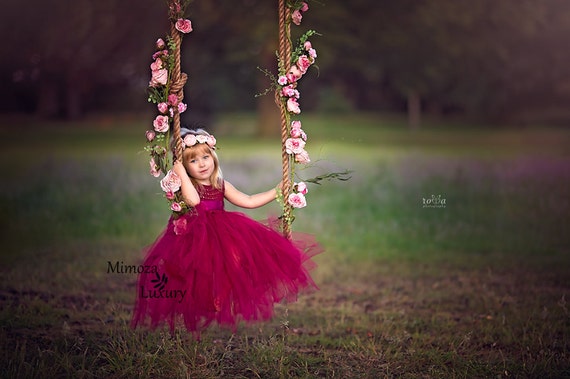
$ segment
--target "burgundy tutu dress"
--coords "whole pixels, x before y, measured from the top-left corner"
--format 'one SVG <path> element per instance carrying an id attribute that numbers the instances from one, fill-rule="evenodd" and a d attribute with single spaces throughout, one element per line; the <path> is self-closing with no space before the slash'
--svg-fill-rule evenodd
<path id="1" fill-rule="evenodd" d="M 131 327 L 143 325 L 153 329 L 167 322 L 172 332 L 180 321 L 190 331 L 198 333 L 214 321 L 235 330 L 239 320 L 252 321 L 268 320 L 272 317 L 274 304 L 283 300 L 294 301 L 301 290 L 317 288 L 307 271 L 316 265 L 309 258 L 320 251 L 319 246 L 308 238 L 296 239 L 292 242 L 270 227 L 256 221 L 241 213 L 224 211 L 224 190 L 204 185 L 199 191 L 201 202 L 193 209 L 177 219 L 171 217 L 165 230 L 151 246 L 143 263 L 144 271 L 138 274 L 137 297 Z"/>

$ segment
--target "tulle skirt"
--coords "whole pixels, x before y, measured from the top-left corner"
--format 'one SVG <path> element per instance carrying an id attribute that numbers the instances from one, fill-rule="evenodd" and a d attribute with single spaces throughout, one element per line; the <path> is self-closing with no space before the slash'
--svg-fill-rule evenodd
<path id="1" fill-rule="evenodd" d="M 253 220 L 241 213 L 222 210 L 214 210 L 197 214 L 189 213 L 176 220 L 170 219 L 166 229 L 149 248 L 143 264 L 144 270 L 138 277 L 136 302 L 131 325 L 155 328 L 167 323 L 172 331 L 181 323 L 191 332 L 198 332 L 213 322 L 233 328 L 242 320 L 248 322 L 268 320 L 273 316 L 274 304 L 283 301 L 295 301 L 299 292 L 306 289 L 317 289 L 308 271 L 315 266 L 310 258 L 321 251 L 318 245 L 308 236 L 295 235 L 292 242 L 270 227 Z"/>

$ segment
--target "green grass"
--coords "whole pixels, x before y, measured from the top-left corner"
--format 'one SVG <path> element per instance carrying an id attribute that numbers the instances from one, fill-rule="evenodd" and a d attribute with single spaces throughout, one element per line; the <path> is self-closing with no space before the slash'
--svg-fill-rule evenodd
<path id="1" fill-rule="evenodd" d="M 107 261 L 140 262 L 143 247 L 154 240 L 166 223 L 168 212 L 156 180 L 147 174 L 147 157 L 142 151 L 146 119 L 96 120 L 77 125 L 57 124 L 27 125 L 22 129 L 0 128 L 6 146 L 1 153 L 0 165 L 3 175 L 0 197 L 2 250 L 0 257 L 0 352 L 3 364 L 1 377 L 36 378 L 54 377 L 251 378 L 327 377 L 480 378 L 499 377 L 550 378 L 569 377 L 570 327 L 567 301 L 570 287 L 570 235 L 566 216 L 570 213 L 570 130 L 541 128 L 520 130 L 465 127 L 460 125 L 432 124 L 414 133 L 404 129 L 402 119 L 368 114 L 329 117 L 310 115 L 302 117 L 313 164 L 297 173 L 304 178 L 329 171 L 353 170 L 351 180 L 309 187 L 308 207 L 297 211 L 294 229 L 315 234 L 327 251 L 316 258 L 319 266 L 313 274 L 321 290 L 301 296 L 296 304 L 278 305 L 275 320 L 264 324 L 241 325 L 236 334 L 212 326 L 198 342 L 181 329 L 173 337 L 164 331 L 131 330 L 128 326 L 134 298 L 136 276 L 107 273 Z M 251 115 L 226 115 L 217 121 L 219 152 L 225 177 L 247 193 L 270 188 L 280 180 L 279 141 L 254 140 Z M 256 219 L 280 212 L 276 204 L 247 212 Z M 431 195 L 445 199 L 445 208 L 423 207 Z"/>

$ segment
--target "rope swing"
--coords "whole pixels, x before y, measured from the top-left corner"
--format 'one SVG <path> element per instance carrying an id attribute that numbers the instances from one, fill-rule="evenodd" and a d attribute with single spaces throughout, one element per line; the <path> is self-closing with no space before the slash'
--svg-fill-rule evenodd
<path id="1" fill-rule="evenodd" d="M 180 179 L 171 171 L 172 163 L 182 159 L 183 142 L 180 137 L 181 129 L 180 113 L 184 112 L 187 107 L 183 102 L 184 96 L 183 88 L 187 81 L 187 75 L 181 71 L 181 44 L 183 35 L 192 32 L 191 20 L 185 19 L 185 11 L 191 0 L 168 0 L 170 27 L 170 32 L 165 41 L 159 37 L 156 43 L 156 50 L 152 57 L 151 74 L 148 90 L 148 101 L 157 104 L 158 113 L 153 122 L 153 129 L 146 131 L 147 145 L 144 149 L 151 154 L 150 173 L 157 178 L 164 174 L 161 185 L 176 219 L 191 209 L 181 197 L 179 183 Z M 291 120 L 291 116 L 301 113 L 298 101 L 300 95 L 297 89 L 297 83 L 316 59 L 316 53 L 308 39 L 317 32 L 309 30 L 300 37 L 298 47 L 292 48 L 290 24 L 301 25 L 302 13 L 308 10 L 307 2 L 298 0 L 278 0 L 278 17 L 279 37 L 278 62 L 279 72 L 277 76 L 265 70 L 266 75 L 272 79 L 272 86 L 275 90 L 275 99 L 280 111 L 281 124 L 282 186 L 278 191 L 277 200 L 282 205 L 281 227 L 283 235 L 288 239 L 292 239 L 291 224 L 294 220 L 293 208 L 303 208 L 306 204 L 305 196 L 307 189 L 305 182 L 293 183 L 295 164 L 310 162 L 309 155 L 304 149 L 307 138 L 299 120 Z M 305 181 L 316 183 L 338 174 L 330 174 Z M 168 150 L 172 151 L 172 162 L 169 157 Z M 170 147 L 169 141 L 174 141 Z"/>
<path id="2" fill-rule="evenodd" d="M 171 17 L 170 32 L 170 39 L 175 47 L 172 52 L 174 57 L 174 66 L 171 73 L 170 93 L 176 95 L 179 102 L 183 101 L 184 95 L 183 88 L 187 80 L 187 74 L 181 72 L 181 51 L 182 33 L 176 28 L 176 24 L 178 21 Z M 182 159 L 182 150 L 183 152 L 182 142 L 180 135 L 181 124 L 180 117 L 180 113 L 178 108 L 174 108 L 172 128 L 175 143 L 175 147 L 173 161 L 180 160 Z M 179 1 L 173 1 L 169 8 L 172 9 L 179 5 Z"/>
<path id="3" fill-rule="evenodd" d="M 281 88 L 278 87 L 275 92 L 276 100 L 280 110 L 281 130 L 282 164 L 282 193 L 283 199 L 288 199 L 291 189 L 292 182 L 290 164 L 290 156 L 286 150 L 286 142 L 289 137 L 289 117 L 287 108 L 285 102 L 281 101 Z M 279 49 L 278 54 L 280 62 L 291 62 L 291 45 L 289 21 L 291 13 L 289 7 L 286 6 L 285 0 L 278 0 Z M 290 219 L 291 219 L 292 207 L 288 202 L 284 201 L 282 203 L 283 212 L 282 221 L 282 230 L 283 234 L 286 238 L 291 239 L 292 235 Z M 283 64 L 279 65 L 283 67 Z"/>

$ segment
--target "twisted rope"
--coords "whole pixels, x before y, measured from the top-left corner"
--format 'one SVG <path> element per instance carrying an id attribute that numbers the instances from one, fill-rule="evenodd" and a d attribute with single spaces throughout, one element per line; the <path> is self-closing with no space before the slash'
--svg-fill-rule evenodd
<path id="1" fill-rule="evenodd" d="M 287 110 L 284 102 L 280 100 L 279 89 L 276 92 L 276 101 L 280 107 L 281 125 L 282 161 L 282 192 L 284 201 L 283 210 L 283 218 L 282 223 L 283 235 L 290 240 L 292 235 L 289 219 L 290 220 L 292 211 L 292 207 L 286 202 L 291 191 L 290 158 L 286 151 L 285 143 L 289 135 L 289 126 L 287 122 Z M 291 58 L 291 49 L 290 32 L 288 22 L 290 15 L 290 11 L 286 4 L 285 0 L 279 0 L 278 6 L 279 8 L 279 58 L 282 65 L 289 65 Z M 285 69 L 289 68 L 285 66 Z"/>
<path id="2" fill-rule="evenodd" d="M 170 26 L 170 35 L 176 46 L 173 52 L 174 56 L 174 67 L 171 76 L 170 94 L 176 94 L 180 102 L 184 97 L 183 88 L 187 80 L 187 75 L 181 72 L 181 45 L 182 37 L 180 32 L 175 27 L 175 21 L 173 20 Z M 180 115 L 176 106 L 174 107 L 173 124 L 173 135 L 175 143 L 175 147 L 173 161 L 182 159 L 182 141 L 180 137 L 180 128 L 181 130 Z"/>

